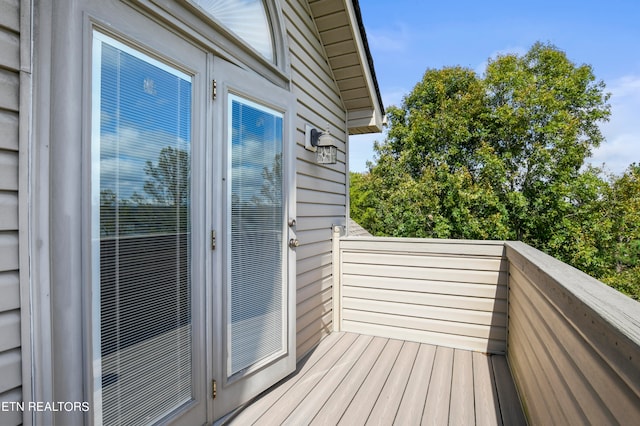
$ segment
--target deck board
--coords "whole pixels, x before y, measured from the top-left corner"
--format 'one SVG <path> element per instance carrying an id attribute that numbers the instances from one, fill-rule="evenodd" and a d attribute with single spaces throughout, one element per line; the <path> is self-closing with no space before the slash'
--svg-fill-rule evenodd
<path id="1" fill-rule="evenodd" d="M 354 341 L 356 336 L 352 334 L 346 335 L 343 333 L 332 333 L 326 338 L 321 343 L 306 359 L 302 361 L 296 373 L 273 388 L 266 394 L 246 408 L 242 411 L 242 417 L 245 424 L 254 424 L 262 416 L 272 408 L 275 403 L 285 396 L 288 391 L 300 380 L 306 376 L 307 372 L 331 351 L 338 352 L 345 350 Z"/>
<path id="2" fill-rule="evenodd" d="M 359 360 L 373 339 L 371 336 L 359 336 L 357 340 L 349 351 L 344 354 L 337 363 L 335 363 L 319 383 L 313 388 L 313 392 L 308 394 L 306 398 L 290 413 L 285 422 L 286 424 L 297 425 L 308 423 L 309 419 L 313 419 L 333 392 L 333 391 L 339 387 L 352 368 Z"/>
<path id="3" fill-rule="evenodd" d="M 456 349 L 454 353 L 454 358 L 450 405 L 449 412 L 449 423 L 456 425 L 466 425 L 475 423 L 475 407 L 474 394 L 473 390 L 474 386 L 472 364 L 472 352 Z"/>
<path id="4" fill-rule="evenodd" d="M 492 357 L 493 368 L 496 381 L 496 387 L 504 425 L 518 425 L 527 424 L 519 402 L 516 387 L 510 374 L 508 365 L 505 357 Z"/>
<path id="5" fill-rule="evenodd" d="M 419 425 L 421 421 L 427 394 L 428 387 L 433 369 L 433 363 L 435 356 L 436 347 L 432 345 L 421 344 L 417 355 L 402 401 L 395 420 L 395 423 L 399 425 Z"/>
<path id="6" fill-rule="evenodd" d="M 432 377 L 429 386 L 421 424 L 426 425 L 439 425 L 448 424 L 449 418 L 449 411 L 451 392 L 451 385 L 453 370 L 453 361 L 454 349 L 439 346 L 436 350 Z"/>
<path id="7" fill-rule="evenodd" d="M 474 352 L 473 357 L 474 390 L 475 408 L 476 412 L 475 423 L 480 426 L 484 426 L 495 425 L 502 426 L 502 419 L 497 395 L 493 369 L 491 359 L 492 357 L 482 353 Z"/>
<path id="8" fill-rule="evenodd" d="M 386 425 L 437 424 L 474 424 L 481 425 L 526 424 L 504 356 L 486 354 L 379 337 L 373 337 L 349 333 L 334 333 L 322 341 L 300 364 L 296 372 L 253 402 L 227 422 L 233 425 L 279 425 L 283 424 L 300 425 L 354 425 L 375 424 Z"/>
<path id="9" fill-rule="evenodd" d="M 351 339 L 352 335 L 348 333 L 344 338 L 339 341 L 334 348 L 321 359 L 288 390 L 285 397 L 279 399 L 273 405 L 257 422 L 262 425 L 281 425 L 306 397 L 312 392 L 315 387 L 331 370 L 344 356 L 354 350 L 359 351 L 364 343 L 360 336 L 356 335 L 354 339 Z"/>
<path id="10" fill-rule="evenodd" d="M 403 346 L 397 359 L 392 369 L 388 379 L 381 391 L 375 405 L 372 410 L 367 421 L 366 425 L 379 425 L 392 424 L 397 412 L 419 349 L 420 344 L 413 342 L 404 342 Z"/>
<path id="11" fill-rule="evenodd" d="M 358 362 L 358 368 L 353 368 L 350 373 L 340 385 L 340 392 L 333 392 L 330 397 L 324 404 L 322 408 L 313 419 L 311 424 L 315 426 L 332 426 L 337 424 L 353 399 L 357 393 L 379 357 L 387 343 L 388 339 L 376 337 L 367 348 Z"/>
<path id="12" fill-rule="evenodd" d="M 391 369 L 395 362 L 402 347 L 403 342 L 398 340 L 389 340 L 383 352 L 378 359 L 356 395 L 342 417 L 338 424 L 342 426 L 349 426 L 364 425 L 379 396 L 379 392 L 372 392 L 371 389 L 382 389 L 390 374 Z"/>

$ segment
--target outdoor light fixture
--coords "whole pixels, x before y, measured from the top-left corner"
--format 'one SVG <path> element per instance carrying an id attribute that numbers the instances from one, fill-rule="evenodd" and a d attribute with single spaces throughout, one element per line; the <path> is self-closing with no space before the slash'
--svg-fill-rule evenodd
<path id="1" fill-rule="evenodd" d="M 328 126 L 326 132 L 319 131 L 311 126 L 306 124 L 305 129 L 305 148 L 310 151 L 316 152 L 316 162 L 319 164 L 336 164 L 337 160 L 337 147 L 335 144 L 335 140 L 330 134 Z"/>

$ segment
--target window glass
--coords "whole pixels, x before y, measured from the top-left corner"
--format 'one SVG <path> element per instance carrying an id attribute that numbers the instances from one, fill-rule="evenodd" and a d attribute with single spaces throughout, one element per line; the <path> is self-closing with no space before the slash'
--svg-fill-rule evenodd
<path id="1" fill-rule="evenodd" d="M 272 33 L 264 4 L 262 0 L 191 0 L 200 7 L 212 17 L 235 33 L 239 37 L 265 57 L 273 62 L 274 60 L 274 53 Z"/>
<path id="2" fill-rule="evenodd" d="M 283 114 L 230 94 L 230 121 L 231 171 L 230 182 L 231 204 L 230 214 L 231 228 L 230 249 L 229 320 L 229 340 L 228 377 L 233 375 L 265 359 L 284 351 L 285 343 L 284 335 L 285 295 L 283 276 L 283 225 L 284 224 L 282 178 Z"/>

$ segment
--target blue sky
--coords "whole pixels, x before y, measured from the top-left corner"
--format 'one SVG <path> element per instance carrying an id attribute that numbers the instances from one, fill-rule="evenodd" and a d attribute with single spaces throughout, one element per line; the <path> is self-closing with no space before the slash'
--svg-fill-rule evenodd
<path id="1" fill-rule="evenodd" d="M 612 114 L 609 122 L 600 126 L 607 140 L 594 154 L 590 162 L 597 165 L 604 163 L 610 172 L 621 174 L 631 162 L 640 162 L 640 0 L 557 0 L 553 1 L 541 0 L 523 2 L 499 0 L 475 1 L 461 0 L 453 2 L 396 0 L 359 0 L 381 92 L 385 106 L 401 104 L 403 96 L 409 93 L 427 69 L 453 65 L 468 67 L 482 73 L 488 59 L 502 53 L 525 53 L 536 41 L 549 42 L 566 52 L 570 60 L 577 64 L 590 63 L 598 80 L 606 82 L 606 91 L 611 93 Z M 384 140 L 384 134 L 351 136 L 350 153 L 350 169 L 354 171 L 366 171 L 366 161 L 374 159 L 373 140 Z"/>

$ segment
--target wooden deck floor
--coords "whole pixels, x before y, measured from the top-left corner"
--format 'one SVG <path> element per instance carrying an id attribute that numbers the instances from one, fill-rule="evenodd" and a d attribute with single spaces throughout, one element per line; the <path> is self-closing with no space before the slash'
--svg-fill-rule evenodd
<path id="1" fill-rule="evenodd" d="M 403 341 L 348 333 L 332 333 L 315 350 L 299 363 L 296 373 L 281 382 L 232 418 L 229 424 L 238 425 L 308 425 L 354 425 L 369 424 L 392 425 L 428 424 L 441 425 L 449 424 L 462 425 L 519 425 L 525 422 L 505 357 Z"/>

